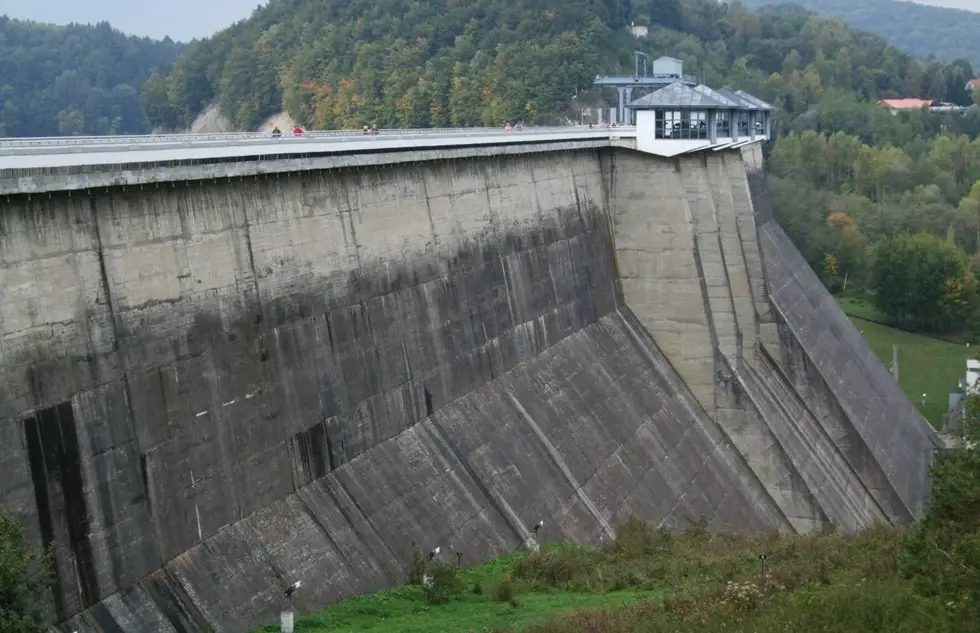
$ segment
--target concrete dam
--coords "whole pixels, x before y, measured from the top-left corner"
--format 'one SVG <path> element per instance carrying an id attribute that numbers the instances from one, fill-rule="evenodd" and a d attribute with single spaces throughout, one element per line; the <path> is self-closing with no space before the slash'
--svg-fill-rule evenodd
<path id="1" fill-rule="evenodd" d="M 412 543 L 461 553 L 471 563 L 526 546 L 537 521 L 546 521 L 537 539 L 599 544 L 613 539 L 616 525 L 631 515 L 679 529 L 703 517 L 720 530 L 809 532 L 830 523 L 850 532 L 877 522 L 903 524 L 918 516 L 928 491 L 935 436 L 772 218 L 758 144 L 690 152 L 670 159 L 637 150 L 635 141 L 605 131 L 551 138 L 514 135 L 509 140 L 321 152 L 312 145 L 290 156 L 264 148 L 251 157 L 203 156 L 181 147 L 133 157 L 90 154 L 50 169 L 19 156 L 0 166 L 0 501 L 25 523 L 33 540 L 54 546 L 57 581 L 50 608 L 64 633 L 247 631 L 276 619 L 286 584 L 302 579 L 297 610 L 310 611 L 349 596 L 404 582 Z"/>

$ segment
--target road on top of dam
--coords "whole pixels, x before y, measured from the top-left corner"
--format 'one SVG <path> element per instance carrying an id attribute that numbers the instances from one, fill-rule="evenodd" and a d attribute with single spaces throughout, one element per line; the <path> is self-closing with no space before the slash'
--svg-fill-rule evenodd
<path id="1" fill-rule="evenodd" d="M 620 138 L 636 138 L 636 127 L 589 128 L 585 126 L 566 126 L 507 130 L 496 128 L 467 128 L 382 130 L 375 134 L 352 131 L 305 132 L 300 137 L 288 134 L 278 137 L 265 133 L 178 134 L 162 135 L 0 139 L 0 170 L 52 169 L 90 165 L 108 165 L 173 161 L 242 158 L 261 156 L 368 152 L 382 150 L 406 150 L 462 146 L 535 143 L 576 140 L 614 140 Z"/>

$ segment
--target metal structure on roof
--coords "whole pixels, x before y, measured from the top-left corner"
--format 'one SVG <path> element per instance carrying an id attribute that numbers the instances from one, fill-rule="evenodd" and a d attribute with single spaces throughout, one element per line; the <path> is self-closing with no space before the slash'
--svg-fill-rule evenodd
<path id="1" fill-rule="evenodd" d="M 593 85 L 602 88 L 616 88 L 619 94 L 617 113 L 617 122 L 633 123 L 627 120 L 628 114 L 626 104 L 632 100 L 633 90 L 640 88 L 658 88 L 678 82 L 693 86 L 698 84 L 697 78 L 683 73 L 683 61 L 665 56 L 653 60 L 650 65 L 651 73 L 647 74 L 647 55 L 637 50 L 634 55 L 635 59 L 634 76 L 596 76 Z M 669 69 L 673 72 L 656 72 L 662 69 Z"/>

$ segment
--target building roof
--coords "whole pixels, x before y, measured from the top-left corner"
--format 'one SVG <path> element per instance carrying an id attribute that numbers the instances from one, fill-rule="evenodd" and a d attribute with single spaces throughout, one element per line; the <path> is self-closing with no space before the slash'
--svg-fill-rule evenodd
<path id="1" fill-rule="evenodd" d="M 678 62 L 682 63 L 682 60 L 666 56 L 662 56 L 653 61 L 670 60 L 668 61 Z"/>
<path id="2" fill-rule="evenodd" d="M 627 107 L 637 109 L 670 108 L 764 110 L 773 110 L 771 105 L 748 94 L 741 91 L 716 90 L 702 84 L 692 86 L 678 81 L 673 83 L 633 101 Z"/>
<path id="3" fill-rule="evenodd" d="M 774 108 L 772 105 L 742 90 L 738 90 L 734 93 L 742 98 L 755 104 L 758 109 L 763 110 L 773 110 Z"/>
<path id="4" fill-rule="evenodd" d="M 980 87 L 980 78 L 973 78 L 969 80 L 968 80 L 967 84 L 975 88 Z"/>
<path id="5" fill-rule="evenodd" d="M 879 101 L 878 104 L 893 109 L 919 109 L 932 105 L 932 100 L 913 98 L 903 98 L 901 99 L 884 99 Z"/>

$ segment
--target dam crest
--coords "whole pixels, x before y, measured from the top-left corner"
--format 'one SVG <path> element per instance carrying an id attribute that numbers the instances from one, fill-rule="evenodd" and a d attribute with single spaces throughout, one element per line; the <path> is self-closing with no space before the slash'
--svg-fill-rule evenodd
<path id="1" fill-rule="evenodd" d="M 809 532 L 831 524 L 849 532 L 877 523 L 908 524 L 924 506 L 935 436 L 772 218 L 759 144 L 693 150 L 671 159 L 638 150 L 630 139 L 610 139 L 608 132 L 529 142 L 386 150 L 402 158 L 385 163 L 374 153 L 271 155 L 231 162 L 201 155 L 192 163 L 106 160 L 98 167 L 0 169 L 0 457 L 0 502 L 26 521 L 33 540 L 54 546 L 57 576 L 51 607 L 65 633 L 244 631 L 272 622 L 281 607 L 282 587 L 303 580 L 296 606 L 301 612 L 404 581 L 413 541 L 482 560 L 523 547 L 540 519 L 542 540 L 603 544 L 630 515 L 677 529 L 703 518 L 719 530 Z"/>

